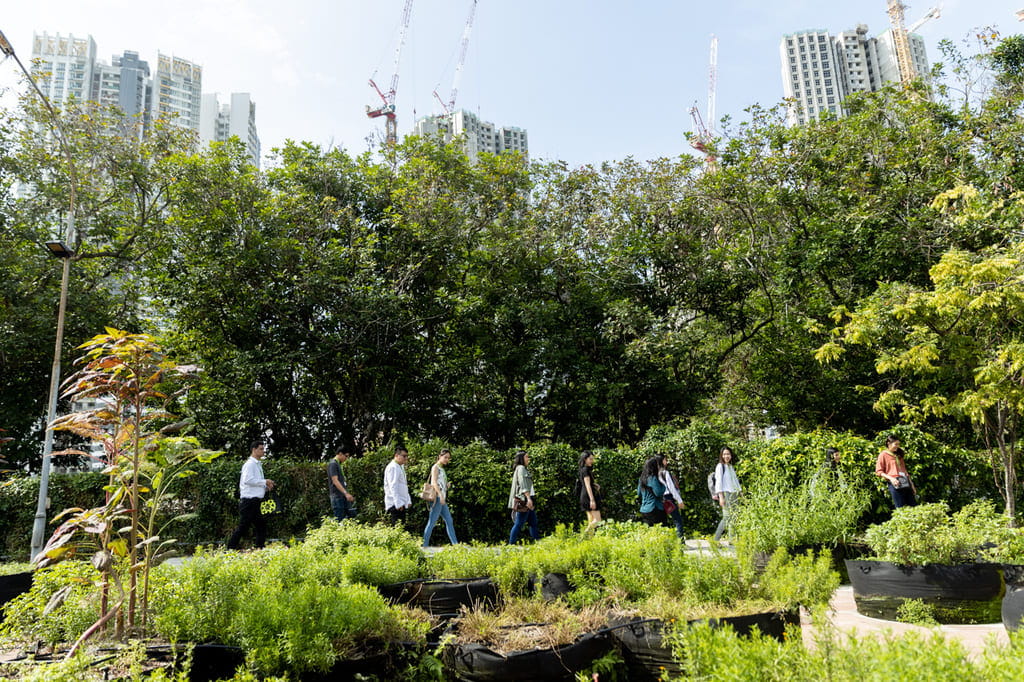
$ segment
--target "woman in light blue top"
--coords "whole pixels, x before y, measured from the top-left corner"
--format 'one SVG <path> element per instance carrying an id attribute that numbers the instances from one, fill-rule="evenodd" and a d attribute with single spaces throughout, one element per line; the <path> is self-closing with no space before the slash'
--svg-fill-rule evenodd
<path id="1" fill-rule="evenodd" d="M 719 461 L 715 469 L 715 497 L 719 503 L 722 510 L 722 518 L 718 525 L 713 539 L 718 541 L 731 523 L 732 509 L 741 491 L 741 487 L 733 465 L 734 457 L 730 448 L 724 446 L 720 452 Z"/>
<path id="2" fill-rule="evenodd" d="M 451 544 L 458 544 L 450 511 L 447 503 L 449 486 L 446 474 L 443 467 L 449 463 L 451 458 L 450 450 L 442 449 L 435 464 L 431 467 L 430 484 L 434 491 L 435 496 L 430 506 L 428 522 L 423 535 L 423 546 L 427 547 L 434 529 L 439 517 L 444 521 L 446 531 Z"/>

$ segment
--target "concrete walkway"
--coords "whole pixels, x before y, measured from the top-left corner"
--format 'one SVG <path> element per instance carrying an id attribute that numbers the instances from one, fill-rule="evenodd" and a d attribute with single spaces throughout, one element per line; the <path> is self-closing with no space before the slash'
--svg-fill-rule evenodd
<path id="1" fill-rule="evenodd" d="M 927 635 L 937 631 L 947 638 L 960 640 L 971 656 L 980 655 L 988 642 L 993 641 L 1002 644 L 1008 644 L 1009 638 L 1002 623 L 974 625 L 944 625 L 933 627 L 921 626 L 863 616 L 857 612 L 853 594 L 853 586 L 843 585 L 835 592 L 830 603 L 834 627 L 841 633 L 856 633 L 860 636 L 874 634 L 880 636 L 890 633 L 897 635 L 914 631 Z M 804 610 L 801 616 L 801 622 L 804 641 L 809 647 L 814 645 L 814 624 Z"/>

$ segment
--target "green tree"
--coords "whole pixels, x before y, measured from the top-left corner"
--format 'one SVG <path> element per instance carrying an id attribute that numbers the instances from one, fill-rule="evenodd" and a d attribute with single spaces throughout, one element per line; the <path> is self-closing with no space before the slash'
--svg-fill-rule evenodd
<path id="1" fill-rule="evenodd" d="M 875 408 L 909 423 L 920 423 L 930 417 L 966 418 L 974 425 L 991 457 L 996 485 L 1005 501 L 1007 515 L 1015 515 L 1017 488 L 1017 443 L 1024 402 L 1024 248 L 1019 241 L 978 252 L 950 250 L 930 269 L 931 287 L 920 288 L 901 283 L 885 284 L 851 311 L 840 307 L 834 312 L 837 325 L 830 340 L 817 350 L 817 358 L 824 363 L 836 362 L 849 346 L 862 345 L 874 351 L 877 372 L 889 378 L 889 383 L 876 397 Z M 997 214 L 1001 220 L 1019 221 L 1024 215 L 1024 202 L 1019 197 L 1011 204 L 980 197 L 973 188 L 961 187 L 939 196 L 935 201 L 936 208 L 958 211 L 955 219 L 964 222 L 984 222 Z"/>

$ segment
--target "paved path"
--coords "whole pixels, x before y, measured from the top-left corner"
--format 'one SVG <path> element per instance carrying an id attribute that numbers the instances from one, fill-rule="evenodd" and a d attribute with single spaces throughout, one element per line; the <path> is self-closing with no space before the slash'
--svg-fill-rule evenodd
<path id="1" fill-rule="evenodd" d="M 959 639 L 971 655 L 978 655 L 983 651 L 987 642 L 993 639 L 998 643 L 1006 644 L 1010 641 L 1002 623 L 975 625 L 943 625 L 935 627 L 927 627 L 879 619 L 861 615 L 856 610 L 852 586 L 844 585 L 836 591 L 830 603 L 833 622 L 838 631 L 846 633 L 856 632 L 860 635 L 875 634 L 881 636 L 887 633 L 900 634 L 913 631 L 929 634 L 935 631 L 941 632 L 945 637 Z M 814 625 L 804 611 L 801 618 L 804 642 L 812 647 L 814 638 Z"/>

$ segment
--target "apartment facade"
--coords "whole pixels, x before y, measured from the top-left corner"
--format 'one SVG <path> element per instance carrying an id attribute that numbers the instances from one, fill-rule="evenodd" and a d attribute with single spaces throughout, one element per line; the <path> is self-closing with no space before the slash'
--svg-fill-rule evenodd
<path id="1" fill-rule="evenodd" d="M 843 116 L 846 112 L 842 103 L 849 94 L 876 91 L 888 83 L 898 83 L 900 79 L 893 36 L 890 29 L 875 37 L 868 37 L 868 25 L 860 24 L 855 29 L 842 32 L 834 36 L 824 29 L 813 29 L 785 35 L 780 42 L 781 71 L 784 95 L 789 103 L 787 118 L 789 125 L 799 125 L 818 118 L 827 112 L 836 116 Z M 929 68 L 924 41 L 918 34 L 909 34 L 913 62 L 918 73 L 927 79 Z"/>
<path id="2" fill-rule="evenodd" d="M 450 114 L 428 116 L 416 121 L 415 134 L 426 137 L 440 135 L 447 142 L 461 136 L 466 153 L 471 162 L 475 163 L 480 153 L 499 154 L 505 152 L 516 152 L 528 157 L 528 135 L 524 129 L 516 127 L 498 127 L 492 122 L 483 120 L 471 112 L 464 110 L 458 110 Z"/>
<path id="3" fill-rule="evenodd" d="M 223 142 L 237 136 L 245 145 L 248 154 L 256 167 L 260 165 L 261 148 L 255 121 L 255 105 L 249 93 L 231 93 L 229 102 L 221 103 L 216 93 L 207 93 L 202 96 L 202 102 L 199 133 L 201 142 L 206 145 L 212 142 Z"/>

